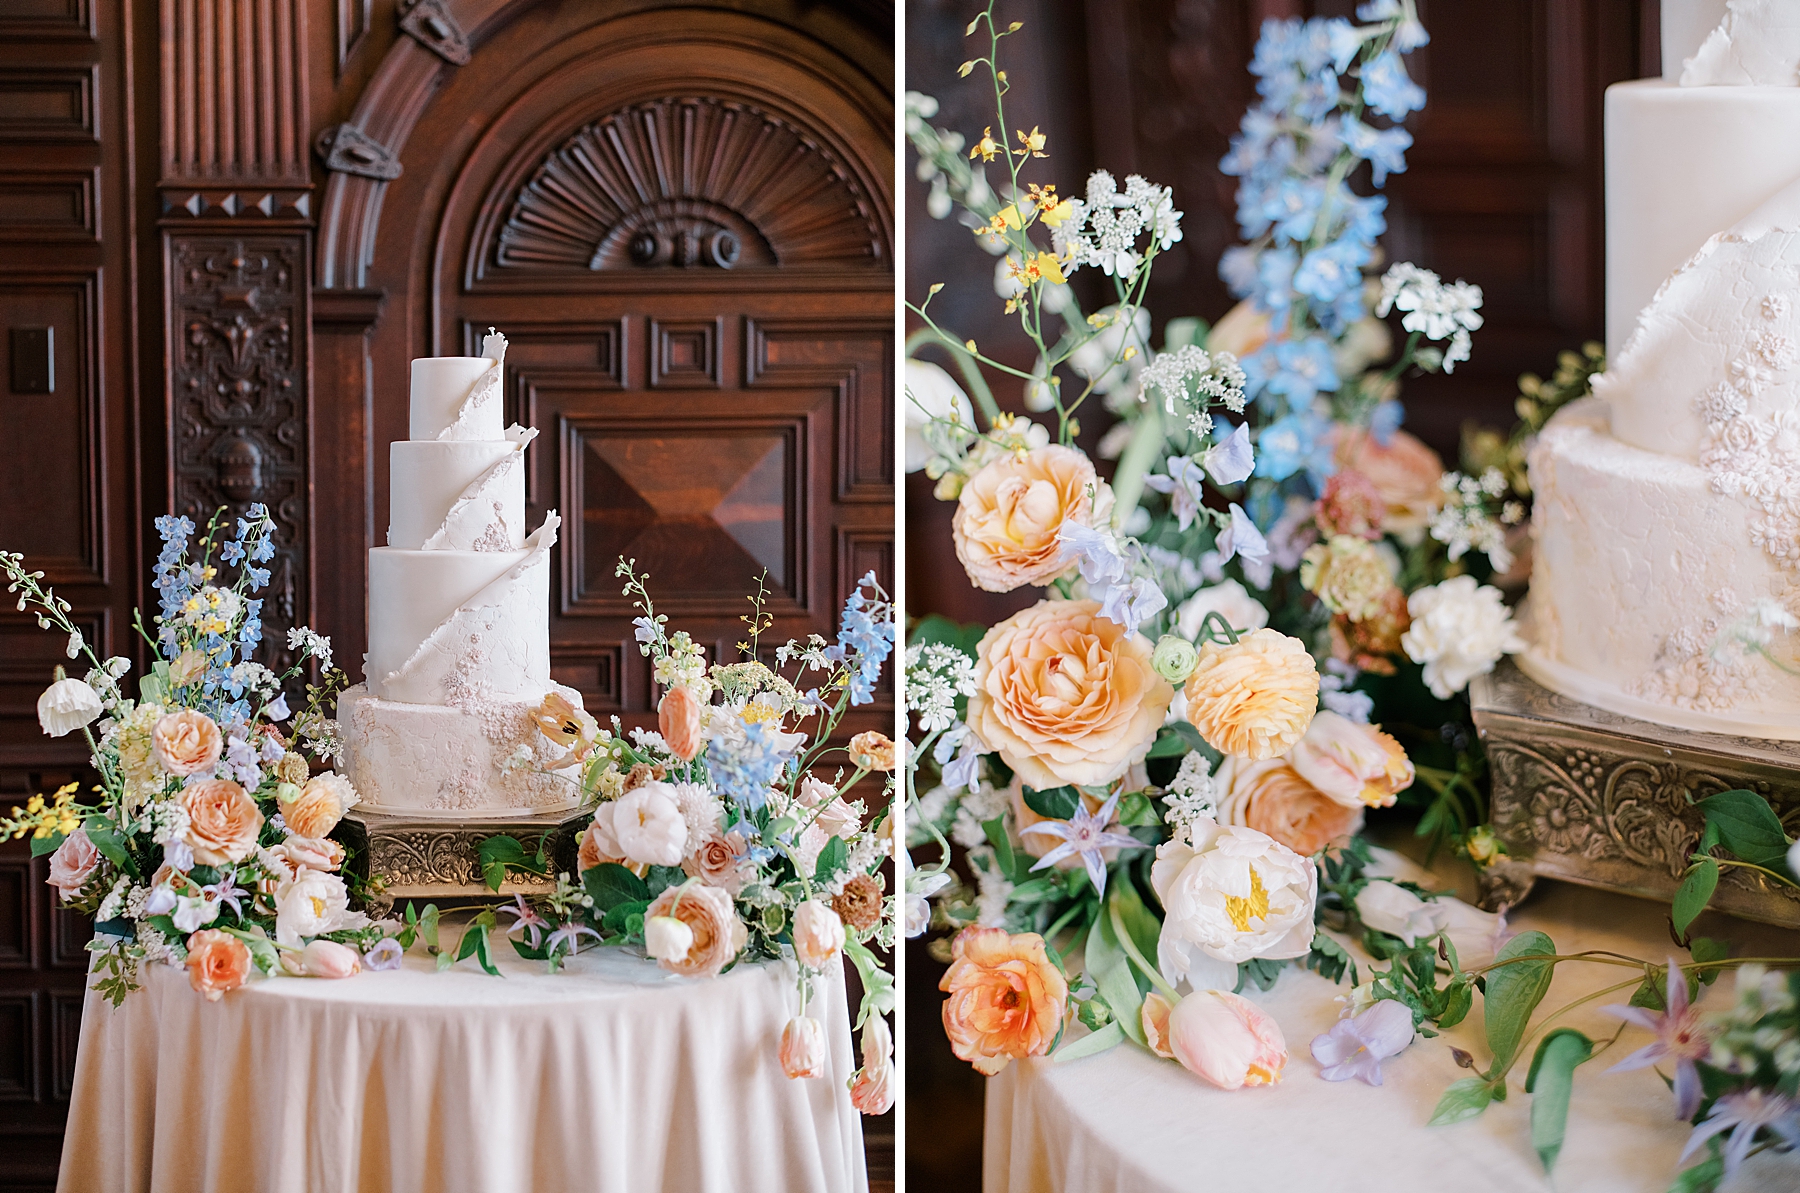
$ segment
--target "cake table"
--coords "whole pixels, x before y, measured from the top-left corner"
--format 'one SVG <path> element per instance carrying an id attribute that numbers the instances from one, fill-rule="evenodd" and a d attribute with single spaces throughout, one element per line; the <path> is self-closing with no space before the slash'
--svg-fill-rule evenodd
<path id="1" fill-rule="evenodd" d="M 713 980 L 677 979 L 625 949 L 609 948 L 582 953 L 559 975 L 508 955 L 497 979 L 464 962 L 442 974 L 417 950 L 399 969 L 335 981 L 286 977 L 257 981 L 211 1005 L 190 989 L 184 971 L 146 966 L 145 987 L 116 1009 L 90 992 L 84 1013 L 59 1189 L 65 1193 L 388 1193 L 524 1193 L 528 1190 L 837 1193 L 866 1190 L 860 1123 L 845 1086 L 854 1066 L 841 970 L 822 983 L 808 1012 L 826 1023 L 830 1058 L 826 1076 L 794 1082 L 781 1072 L 776 1044 L 795 1004 L 794 979 L 789 963 L 748 964 Z"/>
<path id="2" fill-rule="evenodd" d="M 1577 1070 L 1567 1135 L 1552 1187 L 1531 1147 L 1524 1063 L 1514 1067 L 1507 1098 L 1474 1120 L 1435 1129 L 1425 1125 L 1445 1087 L 1468 1073 L 1453 1064 L 1452 1043 L 1488 1061 L 1479 1012 L 1438 1039 L 1421 1039 L 1382 1067 L 1384 1085 L 1323 1081 L 1307 1046 L 1339 1016 L 1332 984 L 1317 974 L 1289 966 L 1270 992 L 1246 991 L 1281 1025 L 1291 1056 L 1279 1085 L 1227 1093 L 1129 1043 L 1067 1064 L 1040 1057 L 1012 1064 L 987 1083 L 983 1193 L 1196 1193 L 1212 1190 L 1328 1188 L 1346 1193 L 1425 1193 L 1452 1188 L 1462 1193 L 1659 1193 L 1670 1186 L 1689 1127 L 1674 1119 L 1671 1095 L 1652 1069 L 1609 1075 L 1604 1069 L 1646 1041 L 1644 1033 L 1629 1031 L 1616 1047 Z M 1652 958 L 1671 951 L 1663 904 L 1546 881 L 1530 903 L 1510 917 L 1508 929 L 1544 929 L 1563 951 L 1604 948 Z M 1792 955 L 1795 933 L 1707 913 L 1697 928 L 1771 955 Z M 1800 1189 L 1800 1160 L 1764 1154 L 1748 1165 L 1731 1191 Z M 1620 970 L 1563 964 L 1542 1007 L 1547 1010 L 1619 980 Z M 1567 1023 L 1602 1041 L 1619 1026 L 1589 1005 L 1567 1015 Z M 1732 978 L 1726 976 L 1700 1000 L 1703 1010 L 1728 1007 Z"/>

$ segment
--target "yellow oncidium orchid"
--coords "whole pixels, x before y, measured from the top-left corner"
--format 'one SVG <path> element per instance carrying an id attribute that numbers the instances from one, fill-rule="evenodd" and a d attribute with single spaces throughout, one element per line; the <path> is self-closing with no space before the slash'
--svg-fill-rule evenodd
<path id="1" fill-rule="evenodd" d="M 971 160 L 980 155 L 983 162 L 991 162 L 1002 150 L 1002 146 L 993 139 L 991 127 L 985 128 L 983 136 L 970 151 L 969 156 Z"/>
<path id="2" fill-rule="evenodd" d="M 1013 151 L 1017 156 L 1026 157 L 1047 158 L 1047 153 L 1043 152 L 1048 137 L 1040 131 L 1036 125 L 1029 134 L 1021 130 L 1016 130 L 1016 136 L 1024 147 Z"/>

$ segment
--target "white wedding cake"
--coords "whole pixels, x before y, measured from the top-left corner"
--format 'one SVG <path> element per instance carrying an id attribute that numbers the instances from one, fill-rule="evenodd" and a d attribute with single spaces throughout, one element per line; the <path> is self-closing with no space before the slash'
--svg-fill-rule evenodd
<path id="1" fill-rule="evenodd" d="M 543 743 L 532 713 L 552 690 L 579 707 L 579 693 L 551 682 L 548 634 L 550 552 L 560 520 L 554 511 L 526 537 L 524 453 L 536 430 L 503 426 L 502 381 L 506 338 L 490 331 L 480 357 L 430 357 L 412 361 L 409 439 L 391 444 L 389 545 L 369 550 L 367 682 L 344 691 L 338 704 L 344 771 L 373 812 L 461 819 L 566 809 L 578 803 L 575 785 L 515 760 L 519 746 Z"/>
<path id="2" fill-rule="evenodd" d="M 1545 429 L 1530 458 L 1536 544 L 1527 622 L 1533 643 L 1520 665 L 1542 684 L 1594 706 L 1683 728 L 1800 740 L 1800 678 L 1782 668 L 1797 666 L 1793 616 L 1800 611 L 1800 2 L 1790 0 L 1663 0 L 1663 77 L 1609 87 L 1605 107 L 1607 333 L 1611 368 L 1594 382 L 1595 397 L 1568 407 Z"/>

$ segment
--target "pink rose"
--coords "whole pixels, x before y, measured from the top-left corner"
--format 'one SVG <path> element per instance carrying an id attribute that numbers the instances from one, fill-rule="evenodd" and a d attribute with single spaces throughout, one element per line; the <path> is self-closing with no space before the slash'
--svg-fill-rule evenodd
<path id="1" fill-rule="evenodd" d="M 696 882 L 666 888 L 645 911 L 646 922 L 653 917 L 666 916 L 680 919 L 693 932 L 693 942 L 681 960 L 660 959 L 659 964 L 669 971 L 686 976 L 713 977 L 741 951 L 747 939 L 747 929 L 736 913 L 731 895 L 722 889 Z"/>
<path id="2" fill-rule="evenodd" d="M 48 882 L 59 890 L 62 903 L 67 903 L 76 897 L 98 866 L 101 856 L 83 829 L 78 828 L 59 845 L 50 858 Z"/>
<path id="3" fill-rule="evenodd" d="M 780 1046 L 780 1061 L 785 1074 L 789 1079 L 816 1078 L 824 1075 L 826 1063 L 826 1045 L 823 1025 L 818 1020 L 802 1015 L 791 1019 L 783 1031 Z"/>
<path id="4" fill-rule="evenodd" d="M 1093 464 L 1078 450 L 1051 444 L 1022 454 L 1008 454 L 984 466 L 962 489 L 952 523 L 954 548 L 976 588 L 1003 593 L 1027 584 L 1044 585 L 1071 568 L 1057 534 L 1066 519 L 1086 524 L 1093 514 L 1089 492 L 1098 484 Z"/>
<path id="5" fill-rule="evenodd" d="M 1275 1021 L 1251 1001 L 1226 991 L 1204 990 L 1187 995 L 1168 1012 L 1165 1041 L 1169 1054 L 1186 1068 L 1217 1087 L 1231 1091 L 1248 1085 L 1277 1083 L 1288 1056 L 1284 1038 Z"/>
<path id="6" fill-rule="evenodd" d="M 186 776 L 209 770 L 219 759 L 223 746 L 222 736 L 217 725 L 203 713 L 186 709 L 162 716 L 152 730 L 152 756 L 158 766 L 170 775 Z"/>
<path id="7" fill-rule="evenodd" d="M 183 792 L 181 798 L 190 822 L 187 840 L 198 863 L 213 866 L 238 862 L 253 853 L 264 820 L 254 800 L 238 783 L 222 778 L 191 783 Z"/>
<path id="8" fill-rule="evenodd" d="M 291 835 L 283 842 L 270 848 L 269 853 L 286 864 L 290 878 L 301 868 L 327 872 L 336 870 L 345 857 L 345 850 L 337 842 L 327 839 L 317 839 Z"/>
<path id="9" fill-rule="evenodd" d="M 188 938 L 186 966 L 192 988 L 210 1001 L 218 1001 L 224 993 L 242 986 L 247 980 L 251 966 L 251 955 L 247 946 L 237 938 L 223 931 L 208 929 L 195 932 Z"/>
<path id="10" fill-rule="evenodd" d="M 715 833 L 704 839 L 682 864 L 684 872 L 690 877 L 697 878 L 708 885 L 718 887 L 735 896 L 741 890 L 744 879 L 743 864 L 748 852 L 748 844 L 738 831 L 726 834 Z M 585 851 L 586 838 L 582 844 Z"/>

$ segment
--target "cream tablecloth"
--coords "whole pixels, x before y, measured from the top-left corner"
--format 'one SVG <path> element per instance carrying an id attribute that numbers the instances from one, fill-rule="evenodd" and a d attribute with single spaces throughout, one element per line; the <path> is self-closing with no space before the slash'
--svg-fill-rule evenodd
<path id="1" fill-rule="evenodd" d="M 408 956 L 405 968 L 337 981 L 279 978 L 254 983 L 210 1005 L 189 989 L 184 971 L 152 966 L 145 987 L 116 1009 L 90 992 L 85 1007 L 59 1187 L 60 1193 L 334 1193 L 347 1190 L 494 1193 L 681 1190 L 702 1193 L 861 1193 L 866 1189 L 860 1122 L 845 1087 L 854 1066 L 841 972 L 833 976 L 808 1011 L 827 1025 L 831 1065 L 825 1077 L 792 1082 L 781 1073 L 776 1044 L 797 1000 L 789 964 L 748 965 L 712 981 L 676 978 L 620 948 L 590 951 L 557 976 L 501 948 L 503 979 L 485 975 L 467 961 L 440 975 L 423 956 Z"/>
<path id="2" fill-rule="evenodd" d="M 1288 968 L 1271 992 L 1247 992 L 1278 1020 L 1292 1056 L 1279 1085 L 1227 1093 L 1129 1043 L 1090 1058 L 1060 1064 L 1041 1058 L 1015 1063 L 987 1083 L 983 1193 L 1198 1193 L 1202 1191 L 1330 1189 L 1337 1193 L 1456 1190 L 1460 1193 L 1511 1193 L 1552 1189 L 1529 1142 L 1529 1098 L 1522 1089 L 1529 1056 L 1514 1067 L 1507 1100 L 1472 1121 L 1431 1129 L 1425 1125 L 1445 1087 L 1469 1073 L 1453 1064 L 1451 1043 L 1488 1060 L 1479 1011 L 1444 1037 L 1419 1041 L 1383 1066 L 1383 1086 L 1322 1080 L 1308 1044 L 1338 1018 L 1337 988 L 1317 974 Z M 1578 1070 L 1565 1144 L 1554 1175 L 1556 1193 L 1662 1193 L 1676 1173 L 1688 1127 L 1674 1121 L 1671 1095 L 1652 1069 L 1609 1075 L 1604 1069 L 1649 1039 L 1634 1028 L 1602 1057 Z M 1608 948 L 1636 956 L 1661 957 L 1671 951 L 1664 905 L 1546 882 L 1508 925 L 1546 930 L 1563 952 Z M 1709 914 L 1698 930 L 1767 951 L 1735 955 L 1800 956 L 1800 935 Z M 1624 971 L 1604 966 L 1559 965 L 1545 1010 L 1626 978 Z M 1800 1191 L 1800 1166 L 1761 1157 L 1746 1169 L 1738 1189 Z M 1597 1040 L 1610 1036 L 1620 1024 L 1589 1006 L 1565 1019 Z M 1702 1008 L 1723 1008 L 1731 1000 L 1731 978 L 1703 994 Z M 1629 991 L 1599 1001 L 1625 1001 Z"/>

